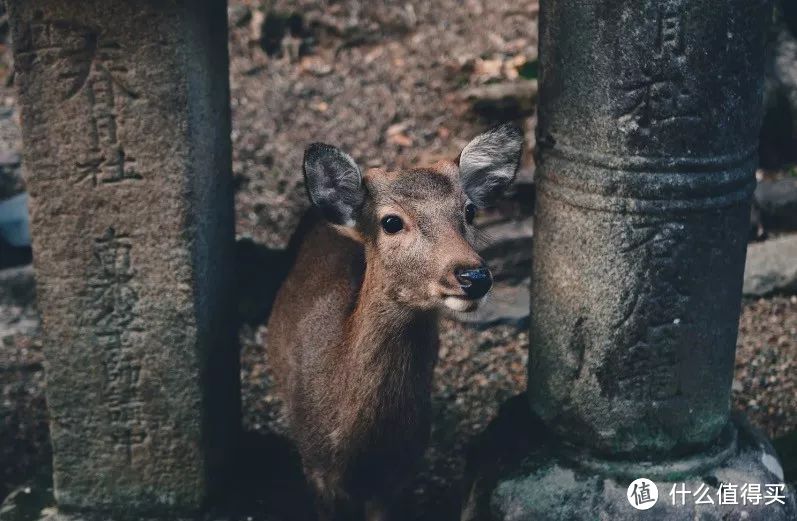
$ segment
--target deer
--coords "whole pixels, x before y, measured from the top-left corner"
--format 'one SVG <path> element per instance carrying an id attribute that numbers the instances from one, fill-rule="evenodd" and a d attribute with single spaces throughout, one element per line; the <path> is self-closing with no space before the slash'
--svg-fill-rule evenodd
<path id="1" fill-rule="evenodd" d="M 364 173 L 347 153 L 325 143 L 312 143 L 306 148 L 303 161 L 304 184 L 312 207 L 304 219 L 293 265 L 276 296 L 267 326 L 267 355 L 290 435 L 298 450 L 306 478 L 315 495 L 318 518 L 323 521 L 350 520 L 384 521 L 390 519 L 391 506 L 409 481 L 424 453 L 430 437 L 432 378 L 438 355 L 438 318 L 443 307 L 462 313 L 476 310 L 492 286 L 492 275 L 473 245 L 477 235 L 473 223 L 477 208 L 491 206 L 515 178 L 523 141 L 519 128 L 506 123 L 481 134 L 467 144 L 456 159 L 438 161 L 430 167 L 406 169 L 371 168 Z"/>

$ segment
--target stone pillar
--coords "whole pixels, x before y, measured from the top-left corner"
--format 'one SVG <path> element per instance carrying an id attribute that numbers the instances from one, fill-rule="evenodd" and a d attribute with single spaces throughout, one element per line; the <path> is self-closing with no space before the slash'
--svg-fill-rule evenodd
<path id="1" fill-rule="evenodd" d="M 22 110 L 25 174 L 30 196 L 35 271 L 45 337 L 47 392 L 54 456 L 54 493 L 62 511 L 123 513 L 133 517 L 200 511 L 224 474 L 222 469 L 240 425 L 239 380 L 230 298 L 234 238 L 225 1 L 63 0 L 11 0 L 9 4 L 18 88 Z"/>
<path id="2" fill-rule="evenodd" d="M 762 106 L 764 46 L 772 9 L 768 0 L 545 0 L 541 1 L 540 44 L 541 67 L 538 124 L 538 157 L 528 394 L 534 442 L 528 447 L 521 477 L 495 472 L 491 486 L 477 485 L 470 499 L 477 504 L 479 493 L 489 497 L 487 508 L 494 519 L 636 519 L 640 514 L 626 499 L 627 486 L 636 478 L 649 478 L 658 484 L 659 500 L 644 519 L 727 519 L 728 513 L 746 511 L 744 519 L 791 520 L 797 513 L 792 495 L 781 505 L 739 507 L 718 505 L 719 484 L 783 484 L 783 473 L 769 444 L 740 420 L 730 421 L 730 398 L 747 237 Z M 715 505 L 673 504 L 668 494 L 677 481 L 694 491 L 702 484 L 709 488 Z"/>
<path id="3" fill-rule="evenodd" d="M 551 428 L 571 441 L 603 453 L 645 455 L 684 453 L 712 442 L 728 422 L 731 386 L 756 156 L 763 78 L 765 31 L 772 8 L 760 0 L 687 0 L 596 2 L 553 0 L 543 3 L 541 26 L 542 67 L 539 118 L 540 163 L 534 248 L 533 319 L 529 373 L 529 393 L 533 409 Z M 573 21 L 600 20 L 590 31 L 571 31 Z"/>

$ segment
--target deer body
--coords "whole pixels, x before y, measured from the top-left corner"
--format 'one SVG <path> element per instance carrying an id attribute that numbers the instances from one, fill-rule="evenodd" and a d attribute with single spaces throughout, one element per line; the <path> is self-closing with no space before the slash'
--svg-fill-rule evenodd
<path id="1" fill-rule="evenodd" d="M 313 216 L 297 252 L 295 264 L 277 296 L 268 325 L 268 354 L 292 435 L 298 447 L 307 479 L 314 488 L 322 519 L 386 519 L 389 504 L 409 479 L 428 442 L 431 422 L 430 387 L 438 352 L 438 310 L 444 305 L 460 310 L 474 309 L 489 288 L 490 276 L 471 244 L 467 206 L 480 197 L 462 174 L 467 146 L 459 162 L 441 162 L 431 168 L 399 172 L 370 171 L 362 178 L 354 162 L 346 155 L 325 145 L 313 145 L 305 156 L 305 176 L 311 200 L 322 218 Z M 511 181 L 517 164 L 520 135 L 505 127 L 488 135 L 490 143 L 510 141 L 501 180 Z M 483 181 L 496 181 L 489 170 L 478 174 Z M 507 183 L 494 183 L 490 190 L 501 188 Z"/>
<path id="2" fill-rule="evenodd" d="M 413 312 L 395 308 L 381 293 L 373 273 L 367 273 L 362 246 L 319 221 L 310 231 L 298 254 L 296 266 L 318 266 L 317 270 L 302 270 L 307 276 L 289 277 L 278 296 L 269 326 L 269 351 L 278 387 L 282 389 L 290 426 L 299 448 L 307 475 L 326 503 L 340 501 L 344 495 L 353 500 L 389 500 L 385 495 L 399 487 L 412 469 L 410 465 L 421 455 L 429 434 L 430 420 L 429 399 L 433 368 L 437 357 L 437 319 L 435 311 Z M 340 274 L 335 284 L 325 284 L 326 270 Z M 283 302 L 296 302 L 298 306 L 282 306 Z"/>

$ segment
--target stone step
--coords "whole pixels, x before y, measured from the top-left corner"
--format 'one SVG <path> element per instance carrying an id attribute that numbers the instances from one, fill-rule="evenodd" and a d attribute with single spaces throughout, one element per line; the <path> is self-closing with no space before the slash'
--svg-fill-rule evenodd
<path id="1" fill-rule="evenodd" d="M 743 291 L 744 297 L 762 297 L 777 294 L 788 294 L 797 293 L 797 234 L 785 236 L 759 243 L 753 243 L 748 246 Z"/>

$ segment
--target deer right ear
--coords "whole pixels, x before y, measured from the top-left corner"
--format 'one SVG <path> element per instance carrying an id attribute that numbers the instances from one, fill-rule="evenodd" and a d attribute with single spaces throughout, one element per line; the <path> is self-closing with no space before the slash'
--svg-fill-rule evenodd
<path id="1" fill-rule="evenodd" d="M 475 205 L 481 207 L 490 206 L 513 181 L 519 165 L 523 140 L 522 131 L 511 123 L 498 126 L 474 138 L 463 150 L 460 155 L 459 162 L 460 174 L 465 192 Z"/>
<path id="2" fill-rule="evenodd" d="M 304 156 L 303 167 L 305 183 L 309 198 L 313 205 L 319 209 L 327 220 L 334 224 L 352 227 L 356 222 L 358 214 L 363 204 L 365 191 L 362 185 L 362 177 L 358 166 L 348 154 L 332 146 L 321 143 L 313 143 L 307 147 Z"/>

